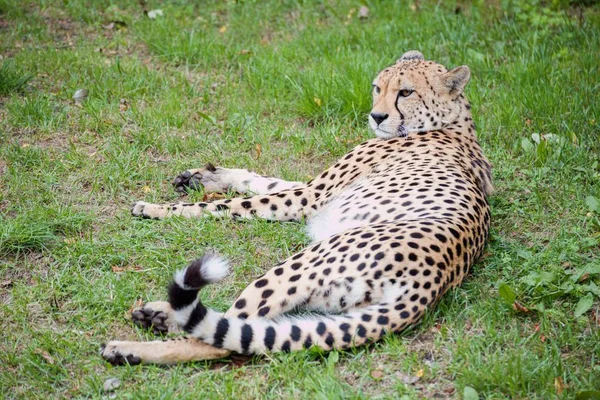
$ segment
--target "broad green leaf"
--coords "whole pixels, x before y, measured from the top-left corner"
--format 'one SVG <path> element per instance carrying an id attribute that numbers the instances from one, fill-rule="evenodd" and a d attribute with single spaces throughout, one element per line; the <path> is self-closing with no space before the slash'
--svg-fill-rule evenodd
<path id="1" fill-rule="evenodd" d="M 593 295 L 589 292 L 585 297 L 581 298 L 576 306 L 574 313 L 574 317 L 579 317 L 585 313 L 592 307 L 593 303 Z"/>
<path id="2" fill-rule="evenodd" d="M 532 253 L 526 250 L 521 249 L 517 251 L 517 255 L 524 259 L 531 259 L 532 257 Z"/>
<path id="3" fill-rule="evenodd" d="M 529 153 L 533 151 L 534 150 L 534 146 L 532 142 L 527 138 L 523 138 L 521 142 L 521 146 L 526 153 Z"/>
<path id="4" fill-rule="evenodd" d="M 582 391 L 579 391 L 575 396 L 575 400 L 591 400 L 600 399 L 600 391 L 592 390 L 586 390 Z"/>
<path id="5" fill-rule="evenodd" d="M 504 301 L 507 305 L 512 305 L 516 299 L 516 294 L 512 288 L 506 284 L 505 283 L 501 283 L 498 288 L 498 291 L 500 296 Z"/>
<path id="6" fill-rule="evenodd" d="M 463 394 L 463 399 L 466 400 L 477 400 L 479 399 L 479 395 L 477 391 L 473 388 L 468 386 L 465 386 Z"/>
<path id="7" fill-rule="evenodd" d="M 600 212 L 600 200 L 593 196 L 587 196 L 585 200 L 586 205 L 587 205 L 590 210 L 591 211 Z"/>

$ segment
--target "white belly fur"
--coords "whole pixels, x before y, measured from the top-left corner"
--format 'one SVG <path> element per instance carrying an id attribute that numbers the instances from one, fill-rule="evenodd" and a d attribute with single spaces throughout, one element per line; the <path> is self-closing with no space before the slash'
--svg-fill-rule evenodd
<path id="1" fill-rule="evenodd" d="M 342 197 L 338 197 L 333 200 L 314 216 L 309 219 L 307 225 L 307 229 L 308 235 L 312 238 L 313 242 L 318 242 L 328 238 L 334 235 L 359 226 L 365 225 L 365 221 L 357 220 L 348 217 L 347 213 L 343 219 L 342 209 L 341 205 L 348 200 Z"/>

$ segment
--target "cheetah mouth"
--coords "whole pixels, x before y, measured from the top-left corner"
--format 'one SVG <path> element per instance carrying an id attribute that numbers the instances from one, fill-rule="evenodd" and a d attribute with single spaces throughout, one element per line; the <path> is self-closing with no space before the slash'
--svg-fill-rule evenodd
<path id="1" fill-rule="evenodd" d="M 379 127 L 375 129 L 375 133 L 378 138 L 387 139 L 395 138 L 396 137 L 405 138 L 408 136 L 409 132 L 408 128 L 404 125 L 400 125 L 395 131 L 390 131 L 384 130 L 380 128 Z"/>

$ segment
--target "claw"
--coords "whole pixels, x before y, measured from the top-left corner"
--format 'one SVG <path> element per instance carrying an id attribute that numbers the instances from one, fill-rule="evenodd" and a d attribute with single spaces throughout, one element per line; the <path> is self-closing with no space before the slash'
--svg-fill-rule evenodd
<path id="1" fill-rule="evenodd" d="M 207 163 L 205 168 L 210 172 L 216 172 L 216 167 L 211 163 Z"/>

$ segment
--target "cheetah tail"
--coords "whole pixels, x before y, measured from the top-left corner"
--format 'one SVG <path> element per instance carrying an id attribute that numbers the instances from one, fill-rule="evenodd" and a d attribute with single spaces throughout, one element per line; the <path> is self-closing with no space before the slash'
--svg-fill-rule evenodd
<path id="1" fill-rule="evenodd" d="M 191 326 L 198 318 L 204 319 L 210 311 L 210 314 L 219 314 L 211 310 L 206 309 L 198 299 L 198 292 L 206 285 L 220 281 L 228 275 L 230 269 L 227 261 L 214 253 L 208 253 L 194 261 L 187 267 L 175 273 L 173 282 L 170 285 L 168 291 L 168 298 L 174 313 L 175 321 L 187 331 L 186 327 Z"/>
<path id="2" fill-rule="evenodd" d="M 395 306 L 386 303 L 369 306 L 340 315 L 311 315 L 295 317 L 283 317 L 278 319 L 225 317 L 220 313 L 205 307 L 197 296 L 199 289 L 209 283 L 215 282 L 225 276 L 228 269 L 226 264 L 222 259 L 210 254 L 194 262 L 187 268 L 177 273 L 170 291 L 170 302 L 176 313 L 176 320 L 188 334 L 216 347 L 244 354 L 263 354 L 269 352 L 301 350 L 316 345 L 326 350 L 341 349 L 358 346 L 378 339 L 387 332 L 399 330 L 415 322 L 421 315 L 406 310 L 402 301 Z"/>

